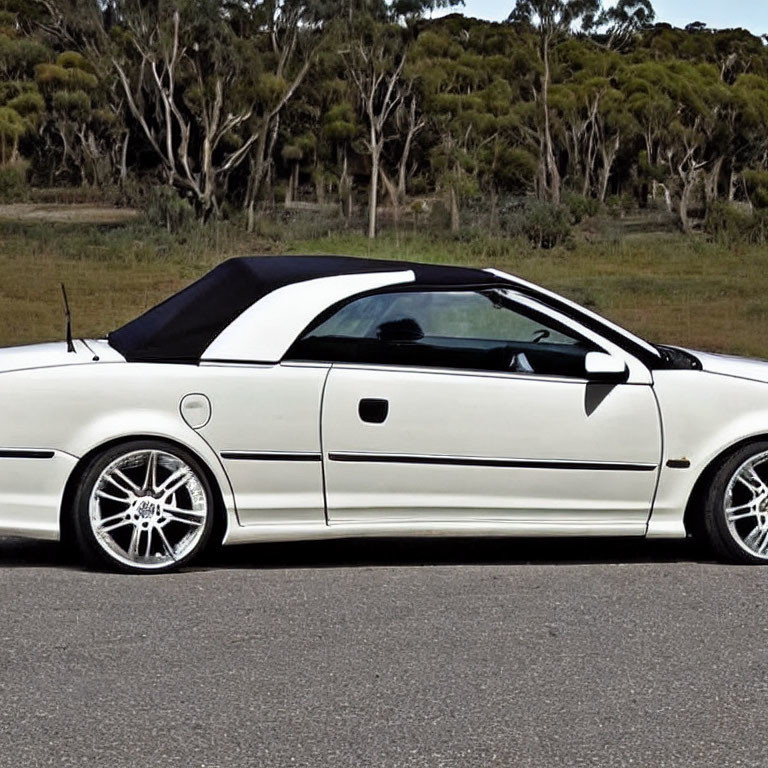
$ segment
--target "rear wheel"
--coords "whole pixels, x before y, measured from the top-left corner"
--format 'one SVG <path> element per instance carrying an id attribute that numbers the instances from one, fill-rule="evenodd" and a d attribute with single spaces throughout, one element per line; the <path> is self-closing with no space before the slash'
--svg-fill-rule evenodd
<path id="1" fill-rule="evenodd" d="M 109 449 L 94 459 L 84 473 L 74 504 L 74 528 L 78 544 L 86 559 L 95 566 L 136 573 L 169 571 L 189 562 L 203 551 L 210 537 L 214 512 L 213 497 L 206 477 L 197 459 L 187 451 L 160 441 L 136 441 Z"/>
<path id="2" fill-rule="evenodd" d="M 749 564 L 768 564 L 768 442 L 763 441 L 742 448 L 729 457 L 715 475 L 706 496 L 704 522 L 707 536 L 716 554 L 727 561 Z"/>

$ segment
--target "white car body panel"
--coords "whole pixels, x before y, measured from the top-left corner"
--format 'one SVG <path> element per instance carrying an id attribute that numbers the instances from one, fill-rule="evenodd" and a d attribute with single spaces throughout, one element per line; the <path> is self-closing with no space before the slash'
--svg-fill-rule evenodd
<path id="1" fill-rule="evenodd" d="M 735 375 L 702 371 L 654 371 L 655 390 L 663 417 L 665 440 L 663 466 L 653 512 L 649 524 L 648 537 L 684 536 L 683 514 L 696 482 L 708 465 L 726 450 L 743 441 L 768 436 L 768 388 L 765 383 L 745 379 L 742 375 L 744 368 L 740 362 L 732 369 Z M 668 461 L 690 462 L 690 467 L 682 469 L 666 467 Z M 768 365 L 762 365 L 768 372 Z"/>
<path id="2" fill-rule="evenodd" d="M 0 422 L 0 452 L 18 450 L 49 450 L 72 457 L 72 469 L 78 459 L 111 441 L 143 436 L 171 439 L 192 451 L 207 465 L 222 494 L 230 524 L 237 524 L 234 499 L 228 477 L 217 454 L 200 435 L 183 421 L 178 407 L 185 394 L 199 391 L 199 368 L 192 366 L 89 362 L 77 365 L 31 369 L 0 374 L 0 398 L 6 411 L 14 416 Z M 5 489 L 7 478 L 13 477 L 14 494 L 36 496 L 41 482 L 46 482 L 55 462 L 38 459 L 27 460 L 0 458 L 0 495 Z M 5 507 L 0 506 L 0 533 L 35 535 L 40 527 L 57 532 L 66 477 L 60 475 L 57 494 L 49 493 L 26 532 L 17 518 L 9 519 Z M 33 469 L 20 474 L 19 466 L 25 461 Z M 0 352 L 0 370 L 3 366 L 4 352 Z"/>
<path id="3" fill-rule="evenodd" d="M 57 450 L 50 459 L 0 458 L 0 535 L 15 536 L 24 536 L 42 539 L 55 540 L 59 539 L 59 513 L 63 490 L 70 475 L 77 465 L 77 458 Z"/>
<path id="4" fill-rule="evenodd" d="M 704 371 L 712 373 L 768 383 L 768 362 L 761 360 L 732 356 L 708 353 L 690 350 L 700 361 Z"/>
<path id="5" fill-rule="evenodd" d="M 521 374 L 460 374 L 437 370 L 395 370 L 371 367 L 335 366 L 328 377 L 323 410 L 323 435 L 329 522 L 401 520 L 457 523 L 466 518 L 490 521 L 494 519 L 553 528 L 567 524 L 599 526 L 602 521 L 639 535 L 644 533 L 656 484 L 662 446 L 657 404 L 649 386 L 627 384 L 595 390 L 586 381 Z M 363 398 L 387 399 L 390 412 L 385 424 L 368 424 L 358 418 L 358 403 Z"/>
<path id="6" fill-rule="evenodd" d="M 94 355 L 98 356 L 102 362 L 125 362 L 124 358 L 104 340 L 88 340 L 87 343 L 80 340 L 73 340 L 76 353 L 68 353 L 65 342 L 53 342 L 6 348 L 0 350 L 0 373 L 46 367 L 81 365 L 93 362 Z"/>
<path id="7" fill-rule="evenodd" d="M 345 299 L 370 290 L 412 282 L 415 278 L 414 272 L 406 270 L 401 272 L 366 273 L 313 279 L 282 287 L 267 295 L 244 312 L 221 333 L 203 353 L 202 360 L 212 360 L 274 362 L 281 360 L 298 335 L 322 312 L 331 306 Z"/>
<path id="8" fill-rule="evenodd" d="M 547 312 L 627 363 L 628 381 L 608 384 L 536 375 L 322 363 L 279 363 L 299 333 L 319 314 L 336 302 L 379 288 L 413 282 L 414 272 L 405 271 L 311 279 L 275 290 L 249 308 L 210 344 L 200 365 L 128 362 L 105 341 L 75 341 L 76 353 L 68 353 L 63 342 L 0 350 L 0 394 L 7 417 L 0 422 L 0 534 L 57 539 L 65 487 L 81 459 L 110 442 L 150 436 L 178 442 L 201 458 L 221 494 L 227 517 L 226 543 L 359 536 L 426 535 L 612 535 L 685 536 L 684 513 L 698 477 L 722 452 L 744 440 L 768 435 L 768 363 L 696 353 L 705 370 L 652 370 L 621 348 L 552 310 Z M 179 405 L 190 394 L 208 399 L 211 418 L 197 430 L 186 423 Z M 371 425 L 357 418 L 361 398 L 387 398 L 391 411 L 386 424 Z M 607 323 L 633 343 L 658 354 L 649 344 Z M 349 460 L 350 456 L 388 455 L 387 462 Z M 573 463 L 608 465 L 602 469 L 566 466 Z M 511 288 L 531 285 L 510 276 Z M 529 306 L 539 306 L 528 296 L 514 297 Z M 417 455 L 427 463 L 399 462 Z M 558 463 L 555 469 L 525 463 Z"/>
<path id="9" fill-rule="evenodd" d="M 325 523 L 319 416 L 323 387 L 329 366 L 205 366 L 198 370 L 203 389 L 211 402 L 212 415 L 208 424 L 198 432 L 221 456 L 237 500 L 238 521 L 242 525 Z M 232 454 L 239 454 L 239 458 L 226 458 Z"/>

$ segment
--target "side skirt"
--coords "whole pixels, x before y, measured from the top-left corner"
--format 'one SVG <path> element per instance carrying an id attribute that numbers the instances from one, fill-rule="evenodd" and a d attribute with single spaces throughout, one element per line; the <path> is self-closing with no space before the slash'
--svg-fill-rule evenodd
<path id="1" fill-rule="evenodd" d="M 646 522 L 607 522 L 603 520 L 587 520 L 575 522 L 552 522 L 546 523 L 531 521 L 497 522 L 478 519 L 458 522 L 430 522 L 401 520 L 390 522 L 378 522 L 282 525 L 263 524 L 233 527 L 229 529 L 223 543 L 230 544 L 370 537 L 586 537 L 646 536 Z"/>

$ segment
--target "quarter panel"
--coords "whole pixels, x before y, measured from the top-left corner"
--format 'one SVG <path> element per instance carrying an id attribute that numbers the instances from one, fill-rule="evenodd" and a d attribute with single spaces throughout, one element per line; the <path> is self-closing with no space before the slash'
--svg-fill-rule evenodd
<path id="1" fill-rule="evenodd" d="M 686 507 L 696 482 L 708 465 L 730 447 L 746 439 L 768 435 L 768 384 L 702 371 L 662 370 L 654 372 L 655 390 L 661 411 L 664 433 L 664 453 L 657 494 L 649 522 L 648 537 L 685 537 L 683 520 Z M 667 460 L 689 460 L 690 466 L 684 469 L 666 467 Z"/>
<path id="2" fill-rule="evenodd" d="M 61 368 L 46 368 L 0 374 L 0 398 L 8 415 L 0 423 L 0 448 L 24 448 L 47 449 L 70 457 L 69 471 L 57 473 L 54 463 L 36 462 L 37 470 L 45 475 L 40 482 L 53 482 L 57 490 L 49 493 L 45 502 L 38 504 L 32 499 L 22 503 L 36 505 L 37 512 L 28 518 L 30 536 L 40 528 L 58 532 L 61 503 L 66 482 L 78 459 L 109 441 L 143 435 L 174 440 L 198 455 L 209 467 L 221 492 L 230 524 L 236 524 L 235 505 L 228 478 L 216 453 L 204 439 L 184 422 L 179 411 L 179 403 L 184 394 L 197 390 L 199 369 L 195 367 L 145 364 L 94 364 Z M 13 517 L 11 506 L 0 505 L 0 529 Z M 0 493 L 13 493 L 13 485 L 4 471 L 0 478 Z"/>
<path id="3" fill-rule="evenodd" d="M 170 438 L 193 450 L 210 468 L 222 492 L 231 524 L 325 521 L 319 429 L 320 400 L 327 366 L 240 366 L 210 365 L 198 366 L 143 363 L 97 364 L 0 374 L 0 397 L 11 417 L 0 423 L 0 448 L 27 447 L 53 449 L 79 458 L 108 441 L 142 435 Z M 228 451 L 311 451 L 318 457 L 314 462 L 227 461 L 227 473 L 220 453 Z M 188 393 L 206 394 L 211 404 L 211 418 L 203 429 L 194 430 L 185 423 L 180 412 L 181 399 Z M 58 519 L 58 506 L 49 510 L 50 520 Z M 236 518 L 236 501 L 242 516 Z"/>
<path id="4" fill-rule="evenodd" d="M 73 456 L 55 451 L 51 458 L 38 459 L 24 458 L 0 458 L 0 535 L 23 536 L 55 540 L 59 538 L 59 524 L 58 513 L 64 486 L 77 461 Z"/>
<path id="5" fill-rule="evenodd" d="M 223 366 L 201 367 L 207 379 L 206 391 L 213 404 L 211 421 L 199 432 L 221 454 L 225 454 L 224 463 L 237 499 L 239 519 L 242 525 L 286 523 L 326 522 L 320 443 L 320 406 L 323 388 L 329 365 Z"/>

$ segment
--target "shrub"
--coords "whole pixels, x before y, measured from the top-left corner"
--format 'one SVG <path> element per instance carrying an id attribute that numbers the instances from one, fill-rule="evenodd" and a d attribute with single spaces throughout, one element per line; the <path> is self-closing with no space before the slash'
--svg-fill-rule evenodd
<path id="1" fill-rule="evenodd" d="M 153 186 L 149 191 L 144 200 L 144 210 L 148 221 L 157 226 L 165 227 L 169 233 L 176 233 L 190 226 L 195 220 L 195 213 L 193 208 L 186 199 L 182 198 L 173 188 L 165 186 Z"/>
<path id="2" fill-rule="evenodd" d="M 525 238 L 533 247 L 547 249 L 562 245 L 569 239 L 571 232 L 571 215 L 567 207 L 528 198 L 522 198 L 507 203 L 500 212 L 499 220 L 502 231 L 506 236 Z"/>
<path id="3" fill-rule="evenodd" d="M 735 204 L 722 201 L 711 203 L 708 209 L 705 221 L 705 232 L 713 241 L 721 245 L 730 246 L 740 244 L 748 244 L 763 245 L 768 242 L 768 210 L 760 208 L 751 211 L 746 204 Z"/>
<path id="4" fill-rule="evenodd" d="M 27 180 L 28 168 L 28 163 L 24 161 L 18 161 L 16 162 L 0 166 L 0 203 L 7 203 L 20 202 L 28 199 L 29 189 Z"/>
<path id="5" fill-rule="evenodd" d="M 564 203 L 570 212 L 571 218 L 573 224 L 579 224 L 584 220 L 596 216 L 600 211 L 601 205 L 599 201 L 593 198 L 583 196 L 578 194 L 573 193 L 566 196 Z"/>
<path id="6" fill-rule="evenodd" d="M 442 231 L 446 231 L 450 229 L 451 219 L 451 215 L 449 209 L 442 200 L 436 200 L 432 205 L 428 218 L 428 224 L 431 229 Z"/>

